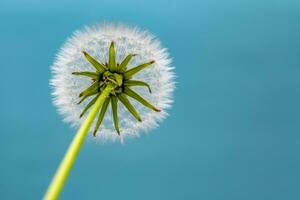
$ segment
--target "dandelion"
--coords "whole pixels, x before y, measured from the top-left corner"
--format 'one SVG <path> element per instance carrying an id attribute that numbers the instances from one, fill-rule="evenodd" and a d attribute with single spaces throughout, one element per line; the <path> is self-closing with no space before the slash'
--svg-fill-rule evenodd
<path id="1" fill-rule="evenodd" d="M 170 66 L 171 62 L 166 49 L 161 47 L 160 42 L 152 35 L 135 27 L 123 25 L 104 24 L 99 26 L 87 27 L 83 31 L 78 31 L 67 41 L 58 54 L 52 67 L 53 75 L 52 82 L 54 102 L 65 121 L 76 127 L 80 127 L 65 156 L 46 194 L 44 199 L 57 199 L 86 135 L 90 132 L 92 137 L 102 142 L 118 140 L 122 142 L 127 138 L 139 136 L 139 134 L 144 133 L 157 126 L 167 115 L 166 109 L 170 107 L 172 102 L 172 93 L 174 89 L 174 77 L 173 68 Z"/>

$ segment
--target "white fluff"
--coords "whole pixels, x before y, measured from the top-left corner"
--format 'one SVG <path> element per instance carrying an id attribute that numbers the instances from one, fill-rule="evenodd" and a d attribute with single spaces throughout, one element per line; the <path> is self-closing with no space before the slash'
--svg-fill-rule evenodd
<path id="1" fill-rule="evenodd" d="M 77 71 L 95 71 L 91 65 L 85 58 L 82 53 L 83 49 L 102 63 L 108 62 L 108 51 L 111 40 L 115 42 L 116 54 L 116 60 L 120 63 L 129 53 L 135 53 L 139 55 L 134 57 L 129 64 L 128 69 L 151 60 L 155 60 L 155 64 L 135 75 L 132 79 L 145 81 L 151 86 L 152 94 L 148 92 L 147 88 L 141 87 L 133 87 L 133 89 L 155 106 L 163 111 L 156 112 L 145 107 L 129 97 L 128 98 L 141 115 L 143 122 L 138 122 L 119 101 L 118 106 L 118 114 L 121 136 L 117 135 L 113 125 L 111 107 L 110 105 L 97 134 L 97 138 L 100 142 L 121 140 L 121 142 L 126 138 L 139 136 L 139 134 L 147 131 L 158 126 L 158 123 L 162 121 L 167 115 L 166 109 L 170 107 L 172 103 L 172 95 L 174 88 L 174 74 L 173 70 L 167 49 L 161 47 L 160 43 L 153 35 L 146 31 L 141 30 L 136 27 L 131 27 L 126 25 L 104 24 L 96 26 L 87 27 L 82 30 L 76 31 L 71 38 L 69 38 L 58 53 L 53 65 L 51 67 L 53 76 L 50 82 L 53 89 L 52 95 L 59 112 L 63 116 L 65 121 L 76 127 L 80 126 L 84 119 L 79 118 L 80 114 L 91 98 L 85 100 L 82 104 L 78 105 L 79 98 L 78 96 L 81 91 L 89 86 L 91 82 L 89 78 L 76 76 L 70 73 Z M 93 131 L 98 115 L 89 131 Z"/>

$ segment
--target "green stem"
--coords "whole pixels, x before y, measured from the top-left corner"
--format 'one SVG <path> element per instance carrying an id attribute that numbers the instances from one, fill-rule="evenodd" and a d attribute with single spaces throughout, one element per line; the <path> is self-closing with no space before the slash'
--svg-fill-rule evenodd
<path id="1" fill-rule="evenodd" d="M 101 92 L 101 93 L 91 110 L 88 114 L 85 120 L 81 125 L 73 140 L 68 149 L 52 181 L 48 188 L 48 189 L 44 197 L 44 200 L 56 200 L 58 197 L 62 189 L 70 171 L 72 167 L 80 149 L 87 134 L 91 125 L 104 101 L 109 95 L 113 88 L 109 85 Z"/>

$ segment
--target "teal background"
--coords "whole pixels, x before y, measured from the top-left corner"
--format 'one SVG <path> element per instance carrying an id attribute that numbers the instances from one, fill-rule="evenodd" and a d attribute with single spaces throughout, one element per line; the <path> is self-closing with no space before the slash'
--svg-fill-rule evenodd
<path id="1" fill-rule="evenodd" d="M 168 47 L 176 67 L 177 87 L 174 96 L 175 102 L 169 116 L 160 126 L 149 134 L 127 142 L 123 145 L 115 144 L 99 145 L 90 140 L 85 143 L 62 194 L 61 199 L 81 200 L 86 199 L 177 200 L 188 199 L 223 200 L 263 200 L 300 199 L 300 122 L 299 117 L 300 103 L 300 2 L 296 0 L 221 0 L 199 1 L 186 0 L 118 1 L 72 1 L 0 0 L 0 104 L 1 108 L 0 121 L 0 199 L 41 199 L 75 131 L 62 121 L 51 101 L 49 82 L 52 73 L 49 68 L 59 48 L 72 32 L 84 26 L 104 21 L 125 22 L 148 29 L 160 38 L 164 46 Z"/>

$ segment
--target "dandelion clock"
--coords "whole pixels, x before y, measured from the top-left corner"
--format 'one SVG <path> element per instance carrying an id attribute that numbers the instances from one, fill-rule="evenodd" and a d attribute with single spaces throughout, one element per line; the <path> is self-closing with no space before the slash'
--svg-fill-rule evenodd
<path id="1" fill-rule="evenodd" d="M 74 33 L 66 42 L 60 50 L 51 68 L 53 76 L 50 82 L 53 89 L 53 101 L 65 121 L 78 130 L 63 159 L 48 189 L 44 199 L 48 200 L 57 199 L 83 142 L 87 135 L 101 142 L 123 142 L 129 138 L 136 137 L 158 126 L 167 114 L 166 110 L 171 106 L 174 87 L 174 77 L 168 52 L 153 35 L 136 27 L 132 27 L 125 25 L 104 24 L 96 26 L 87 27 Z"/>

